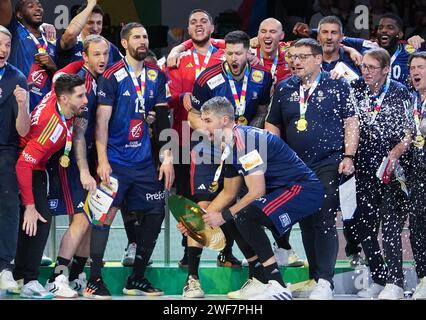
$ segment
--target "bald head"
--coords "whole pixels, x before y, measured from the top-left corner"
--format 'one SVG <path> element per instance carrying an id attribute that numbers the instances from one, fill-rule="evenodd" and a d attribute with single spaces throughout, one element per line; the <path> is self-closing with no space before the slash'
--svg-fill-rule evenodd
<path id="1" fill-rule="evenodd" d="M 284 34 L 281 22 L 276 19 L 272 18 L 268 18 L 263 20 L 259 27 L 258 34 L 258 39 L 262 53 L 267 57 L 270 58 L 274 56 L 278 50 L 279 42 L 284 39 Z"/>
<path id="2" fill-rule="evenodd" d="M 270 28 L 272 27 L 277 30 L 282 32 L 283 29 L 280 21 L 274 18 L 268 18 L 264 20 L 263 20 L 259 26 L 259 33 L 262 28 Z"/>

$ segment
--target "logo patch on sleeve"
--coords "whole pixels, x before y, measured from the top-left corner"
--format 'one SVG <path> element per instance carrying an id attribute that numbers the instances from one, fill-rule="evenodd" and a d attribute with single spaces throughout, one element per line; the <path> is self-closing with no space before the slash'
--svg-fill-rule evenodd
<path id="1" fill-rule="evenodd" d="M 257 70 L 256 70 L 252 72 L 252 74 L 251 78 L 253 82 L 258 83 L 262 83 L 262 82 L 264 78 L 264 72 Z"/>
<path id="2" fill-rule="evenodd" d="M 62 133 L 64 129 L 61 124 L 58 123 L 54 131 L 50 137 L 49 140 L 53 142 L 54 143 L 56 143 L 61 136 Z"/>
<path id="3" fill-rule="evenodd" d="M 222 74 L 219 74 L 207 81 L 207 83 L 210 89 L 212 90 L 218 86 L 223 83 L 225 83 L 225 80 Z"/>
<path id="4" fill-rule="evenodd" d="M 264 163 L 260 155 L 257 150 L 254 150 L 249 153 L 239 158 L 240 163 L 241 163 L 243 168 L 246 172 L 251 170 L 263 164 L 265 164 Z"/>
<path id="5" fill-rule="evenodd" d="M 126 78 L 127 77 L 127 73 L 125 69 L 123 68 L 120 69 L 116 72 L 114 73 L 115 79 L 116 77 L 117 82 L 119 82 Z"/>

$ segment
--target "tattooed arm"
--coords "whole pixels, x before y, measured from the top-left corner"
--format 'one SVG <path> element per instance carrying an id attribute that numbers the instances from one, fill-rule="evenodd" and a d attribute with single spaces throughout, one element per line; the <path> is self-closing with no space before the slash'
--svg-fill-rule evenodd
<path id="1" fill-rule="evenodd" d="M 250 126 L 252 126 L 263 129 L 265 124 L 265 120 L 268 112 L 268 106 L 266 105 L 259 105 L 258 108 L 257 112 L 255 116 L 250 123 Z"/>

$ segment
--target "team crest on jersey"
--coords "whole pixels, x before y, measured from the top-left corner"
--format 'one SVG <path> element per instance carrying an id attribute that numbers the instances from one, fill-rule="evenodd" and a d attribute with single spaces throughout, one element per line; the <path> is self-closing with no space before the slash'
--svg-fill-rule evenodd
<path id="1" fill-rule="evenodd" d="M 325 99 L 324 92 L 320 90 L 319 89 L 317 96 L 317 101 L 320 103 Z"/>
<path id="2" fill-rule="evenodd" d="M 155 70 L 150 69 L 149 71 L 148 69 L 147 75 L 149 80 L 153 81 L 157 81 L 156 80 L 158 76 L 158 72 Z"/>
<path id="3" fill-rule="evenodd" d="M 49 208 L 50 210 L 54 210 L 58 208 L 59 200 L 57 199 L 49 199 L 48 202 Z"/>
<path id="4" fill-rule="evenodd" d="M 407 44 L 406 46 L 405 44 L 405 48 L 406 52 L 410 53 L 410 54 L 415 52 L 417 50 L 411 45 Z"/>
<path id="5" fill-rule="evenodd" d="M 285 229 L 289 226 L 291 225 L 291 220 L 288 214 L 286 213 L 285 213 L 279 216 L 279 218 L 280 222 L 284 229 Z"/>
<path id="6" fill-rule="evenodd" d="M 253 82 L 257 83 L 261 83 L 263 81 L 264 77 L 264 72 L 262 71 L 256 70 L 252 72 L 252 74 L 251 78 Z"/>
<path id="7" fill-rule="evenodd" d="M 128 138 L 129 141 L 134 141 L 141 140 L 143 133 L 144 128 L 142 120 L 136 119 L 138 120 L 131 120 L 130 122 Z"/>

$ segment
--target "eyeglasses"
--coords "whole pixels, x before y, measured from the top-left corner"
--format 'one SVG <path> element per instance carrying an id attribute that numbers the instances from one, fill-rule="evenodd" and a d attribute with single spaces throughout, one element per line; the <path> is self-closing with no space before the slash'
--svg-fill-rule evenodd
<path id="1" fill-rule="evenodd" d="M 372 72 L 378 69 L 381 69 L 380 65 L 379 67 L 378 67 L 370 65 L 361 64 L 360 66 L 361 70 L 365 70 L 369 72 Z"/>
<path id="2" fill-rule="evenodd" d="M 300 61 L 306 61 L 309 56 L 313 56 L 315 54 L 309 53 L 311 54 L 303 54 L 293 55 L 289 53 L 288 52 L 287 57 L 290 61 L 295 61 L 296 59 L 300 59 Z"/>

